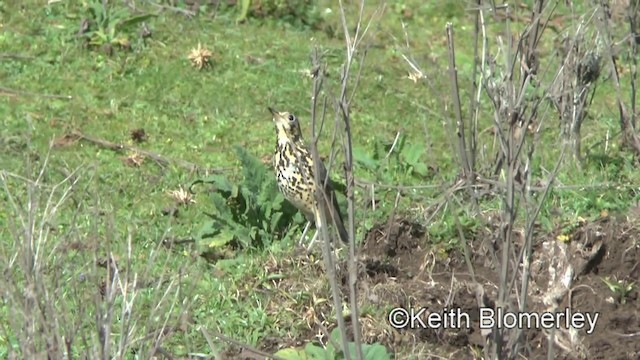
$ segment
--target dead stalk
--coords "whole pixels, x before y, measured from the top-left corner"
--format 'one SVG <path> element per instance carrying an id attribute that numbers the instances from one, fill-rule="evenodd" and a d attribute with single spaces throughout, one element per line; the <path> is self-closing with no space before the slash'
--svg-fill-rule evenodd
<path id="1" fill-rule="evenodd" d="M 638 20 L 637 9 L 638 5 L 630 0 L 628 20 L 631 27 L 630 33 L 630 45 L 629 55 L 633 59 L 630 63 L 634 69 L 631 78 L 631 92 L 630 96 L 632 113 L 629 112 L 623 100 L 618 63 L 610 22 L 611 13 L 607 2 L 601 1 L 599 5 L 600 15 L 597 17 L 599 30 L 601 39 L 604 44 L 608 62 L 612 73 L 613 82 L 616 94 L 616 101 L 618 109 L 620 126 L 623 137 L 623 144 L 631 148 L 636 156 L 640 156 L 640 138 L 637 133 L 636 128 L 636 103 L 637 75 L 638 33 L 637 24 Z"/>
<path id="2" fill-rule="evenodd" d="M 359 1 L 359 11 L 354 33 L 350 34 L 349 28 L 346 17 L 346 10 L 344 4 L 339 1 L 341 21 L 345 38 L 345 58 L 342 68 L 340 79 L 340 87 L 337 96 L 332 90 L 330 86 L 325 86 L 325 74 L 326 68 L 316 48 L 312 53 L 312 67 L 314 75 L 311 103 L 312 140 L 309 147 L 317 167 L 318 165 L 317 143 L 319 136 L 316 127 L 319 105 L 321 109 L 321 114 L 320 132 L 325 121 L 328 100 L 332 105 L 336 119 L 333 138 L 331 160 L 327 167 L 328 178 L 335 153 L 337 131 L 344 129 L 343 145 L 345 160 L 345 176 L 346 180 L 349 224 L 348 228 L 349 238 L 348 282 L 351 323 L 353 330 L 356 353 L 352 354 L 347 351 L 343 354 L 349 359 L 353 356 L 360 360 L 364 358 L 361 347 L 357 287 L 357 266 L 355 250 L 355 223 L 354 218 L 355 210 L 354 201 L 355 179 L 353 175 L 353 164 L 350 107 L 351 102 L 354 99 L 366 56 L 366 50 L 362 50 L 363 41 L 374 19 L 382 12 L 382 8 L 375 12 L 363 27 L 365 1 Z M 336 276 L 334 255 L 332 251 L 326 225 L 329 220 L 326 215 L 320 212 L 320 235 L 323 240 L 323 256 L 331 289 L 339 329 L 341 333 L 343 350 L 347 348 L 348 341 L 346 328 L 342 313 L 342 299 Z M 316 196 L 321 201 L 328 201 L 327 196 L 319 185 Z M 350 75 L 355 61 L 359 62 L 360 67 L 354 78 Z M 316 179 L 317 184 L 324 184 L 328 179 Z M 319 172 L 315 171 L 316 177 Z M 322 96 L 323 100 L 318 99 Z"/>
<path id="3" fill-rule="evenodd" d="M 73 171 L 63 170 L 65 177 L 59 182 L 51 184 L 51 166 L 46 155 L 36 171 L 30 159 L 26 161 L 25 174 L 0 172 L 0 185 L 6 195 L 8 211 L 12 214 L 7 231 L 14 240 L 12 248 L 1 248 L 0 261 L 4 275 L 0 280 L 0 297 L 13 304 L 8 322 L 0 328 L 4 335 L 15 339 L 18 347 L 9 349 L 8 358 L 41 358 L 43 354 L 55 359 L 70 359 L 74 357 L 105 359 L 121 359 L 129 357 L 133 348 L 141 352 L 150 351 L 149 358 L 157 351 L 162 352 L 161 344 L 171 332 L 173 320 L 191 308 L 188 299 L 194 288 L 182 285 L 181 276 L 168 278 L 164 272 L 168 267 L 168 257 L 163 264 L 155 262 L 156 249 L 151 249 L 149 267 L 135 266 L 133 234 L 127 233 L 127 246 L 119 261 L 116 249 L 111 248 L 112 243 L 119 240 L 120 229 L 109 216 L 92 216 L 88 228 L 80 224 L 81 215 L 91 215 L 94 210 L 101 207 L 100 200 L 92 186 L 96 171 L 93 167 L 84 165 Z M 158 280 L 153 292 L 162 295 L 154 299 L 154 307 L 141 318 L 140 305 L 141 278 L 149 278 L 152 272 Z M 62 211 L 72 211 L 74 215 L 65 220 L 64 231 L 54 228 Z M 95 247 L 95 251 L 68 251 L 69 244 L 88 248 Z M 138 336 L 140 331 L 151 333 L 151 337 Z"/>
<path id="4" fill-rule="evenodd" d="M 349 359 L 346 334 L 346 328 L 343 316 L 342 298 L 340 289 L 337 280 L 335 261 L 335 256 L 332 250 L 332 243 L 329 237 L 328 227 L 327 229 L 328 222 L 324 211 L 319 211 L 319 216 L 317 225 L 322 246 L 322 252 L 328 279 L 330 285 L 333 303 L 335 311 L 337 324 L 341 332 L 342 341 L 339 345 Z M 320 158 L 317 151 L 317 143 L 320 136 L 316 131 L 318 104 L 318 99 L 321 94 L 322 89 L 325 78 L 324 74 L 325 68 L 320 62 L 318 51 L 315 48 L 312 54 L 312 65 L 317 71 L 314 76 L 311 100 L 311 134 L 310 150 L 315 166 L 314 176 L 317 185 L 316 194 L 317 203 L 325 202 L 329 203 L 328 195 L 324 192 L 324 188 L 323 184 L 327 181 L 331 170 L 331 166 L 327 166 L 327 179 L 320 179 Z M 322 101 L 322 113 L 319 127 L 322 128 L 325 120 L 326 108 L 326 101 Z M 329 332 L 324 335 L 330 337 Z"/>
<path id="5" fill-rule="evenodd" d="M 454 37 L 452 24 L 448 22 L 446 29 L 449 59 L 449 75 L 454 103 L 455 119 L 455 126 L 451 127 L 455 129 L 455 134 L 457 142 L 457 150 L 462 169 L 462 175 L 469 186 L 469 197 L 475 209 L 477 210 L 477 200 L 472 190 L 475 180 L 475 167 L 474 169 L 475 156 L 472 152 L 475 146 L 476 140 L 472 138 L 477 135 L 476 133 L 475 126 L 471 125 L 472 129 L 470 136 L 470 140 L 466 138 L 466 125 L 462 115 L 462 107 L 460 97 L 460 92 L 458 86 L 458 77 L 455 53 Z"/>

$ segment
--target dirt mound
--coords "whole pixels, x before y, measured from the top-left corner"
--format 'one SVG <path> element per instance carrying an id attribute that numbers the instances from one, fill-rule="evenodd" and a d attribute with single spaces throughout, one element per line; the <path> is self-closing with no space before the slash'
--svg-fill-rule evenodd
<path id="1" fill-rule="evenodd" d="M 417 341 L 431 344 L 449 357 L 453 354 L 474 357 L 482 353 L 488 330 L 480 330 L 479 303 L 488 308 L 494 308 L 499 280 L 499 273 L 495 260 L 501 253 L 490 234 L 472 241 L 470 257 L 477 286 L 461 253 L 447 254 L 432 248 L 422 248 L 426 242 L 424 229 L 404 219 L 375 227 L 369 232 L 361 249 L 364 267 L 360 280 L 363 297 L 362 302 L 392 309 L 398 307 L 420 311 L 420 319 L 440 319 L 440 325 L 450 312 L 467 314 L 458 325 L 449 323 L 448 330 L 440 326 L 397 329 L 391 326 L 387 319 L 370 324 L 365 316 L 363 330 L 367 341 L 380 341 L 395 350 L 406 349 Z M 587 313 L 593 318 L 598 314 L 593 333 L 587 334 L 586 328 L 575 330 L 557 329 L 554 350 L 557 359 L 587 358 L 592 359 L 640 359 L 640 305 L 637 280 L 640 274 L 640 232 L 632 224 L 605 216 L 594 223 L 582 222 L 569 232 L 560 230 L 545 236 L 537 236 L 533 251 L 527 313 L 553 312 Z M 522 335 L 528 340 L 528 346 L 521 351 L 528 359 L 547 359 L 548 330 L 523 329 Z M 612 286 L 633 284 L 627 293 L 612 290 Z M 513 308 L 518 304 L 516 298 L 508 300 Z M 520 251 L 517 245 L 514 254 Z"/>

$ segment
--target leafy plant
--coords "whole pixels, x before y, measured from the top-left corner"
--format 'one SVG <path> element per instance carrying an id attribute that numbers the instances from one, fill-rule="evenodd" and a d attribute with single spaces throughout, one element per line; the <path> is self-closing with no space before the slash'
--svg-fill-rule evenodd
<path id="1" fill-rule="evenodd" d="M 420 143 L 407 143 L 405 135 L 400 135 L 394 143 L 375 143 L 375 147 L 372 155 L 368 155 L 368 153 L 360 148 L 354 147 L 353 152 L 354 160 L 365 168 L 375 173 L 378 178 L 383 181 L 389 183 L 396 182 L 398 175 L 413 177 L 421 179 L 429 177 L 429 168 L 424 162 L 423 156 L 425 152 L 424 144 Z"/>
<path id="2" fill-rule="evenodd" d="M 315 27 L 318 26 L 322 19 L 316 8 L 316 2 L 312 0 L 241 0 L 238 4 L 238 13 L 236 21 L 241 22 L 245 21 L 248 17 L 261 18 L 265 18 L 269 17 L 295 25 L 303 25 Z"/>
<path id="3" fill-rule="evenodd" d="M 434 222 L 428 227 L 429 239 L 435 244 L 440 244 L 444 245 L 446 250 L 451 250 L 460 246 L 459 237 L 459 231 L 462 230 L 463 235 L 468 239 L 476 237 L 483 224 L 481 220 L 476 216 L 466 207 L 462 207 L 457 209 L 448 208 L 443 211 L 442 216 L 439 221 Z"/>
<path id="4" fill-rule="evenodd" d="M 342 343 L 339 328 L 332 330 L 331 337 L 332 341 L 328 343 L 326 349 L 317 345 L 309 343 L 302 350 L 290 348 L 278 351 L 275 355 L 287 360 L 314 360 L 318 359 L 335 360 L 346 359 L 345 354 L 339 349 L 335 348 L 333 344 L 338 344 Z M 382 360 L 391 359 L 391 355 L 389 354 L 384 346 L 378 343 L 372 344 L 362 344 L 361 347 L 364 359 L 371 360 Z M 355 358 L 356 348 L 356 344 L 350 341 L 347 346 L 351 358 Z"/>
<path id="5" fill-rule="evenodd" d="M 397 151 L 393 152 L 400 167 L 403 172 L 408 175 L 420 177 L 427 177 L 429 172 L 427 165 L 421 160 L 425 152 L 425 148 L 424 144 L 415 142 L 407 144 L 405 136 L 400 136 L 397 145 Z"/>
<path id="6" fill-rule="evenodd" d="M 81 27 L 80 35 L 87 40 L 89 46 L 95 47 L 112 46 L 118 46 L 122 48 L 130 48 L 130 43 L 128 32 L 135 26 L 157 15 L 154 14 L 145 14 L 132 16 L 126 7 L 116 7 L 112 2 L 111 4 L 106 0 L 89 0 L 85 5 L 87 11 L 87 15 Z"/>
<path id="7" fill-rule="evenodd" d="M 212 219 L 205 223 L 195 239 L 204 241 L 209 249 L 223 246 L 234 241 L 244 247 L 260 245 L 266 245 L 285 234 L 288 226 L 296 216 L 297 212 L 284 198 L 277 188 L 275 177 L 271 171 L 258 159 L 247 152 L 243 147 L 237 146 L 235 150 L 241 163 L 243 178 L 242 182 L 234 182 L 221 175 L 215 175 L 203 180 L 196 180 L 191 186 L 201 183 L 213 184 L 216 190 L 210 195 L 215 208 L 214 214 L 206 214 Z"/>
<path id="8" fill-rule="evenodd" d="M 619 300 L 620 304 L 625 304 L 628 297 L 635 287 L 635 282 L 628 282 L 625 280 L 620 280 L 614 277 L 614 278 L 607 277 L 601 280 L 606 284 L 610 291 L 614 293 Z"/>

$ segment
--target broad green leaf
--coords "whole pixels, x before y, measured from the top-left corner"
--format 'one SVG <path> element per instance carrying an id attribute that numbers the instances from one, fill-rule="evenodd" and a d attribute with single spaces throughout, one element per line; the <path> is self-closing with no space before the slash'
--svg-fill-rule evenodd
<path id="1" fill-rule="evenodd" d="M 394 149 L 395 154 L 397 155 L 403 153 L 405 148 L 406 142 L 406 137 L 405 135 L 401 135 L 399 138 L 397 143 Z"/>
<path id="2" fill-rule="evenodd" d="M 236 19 L 238 23 L 245 21 L 249 12 L 249 9 L 251 4 L 251 0 L 241 0 L 240 9 L 239 13 Z"/>
<path id="3" fill-rule="evenodd" d="M 411 144 L 404 152 L 404 160 L 410 165 L 414 166 L 414 165 L 419 163 L 421 157 L 425 150 L 422 144 Z"/>
<path id="4" fill-rule="evenodd" d="M 337 327 L 333 329 L 330 335 L 330 337 L 335 341 L 333 342 L 340 343 L 341 341 L 341 333 L 339 328 Z"/>
<path id="5" fill-rule="evenodd" d="M 369 170 L 375 171 L 379 167 L 379 163 L 365 152 L 362 148 L 358 147 L 353 147 L 352 151 L 354 160 L 362 165 Z"/>
<path id="6" fill-rule="evenodd" d="M 271 232 L 278 230 L 278 228 L 279 222 L 282 217 L 283 214 L 280 212 L 274 212 L 270 219 L 271 225 L 270 223 L 270 228 Z"/>
<path id="7" fill-rule="evenodd" d="M 295 349 L 281 349 L 274 354 L 274 356 L 276 356 L 286 360 L 296 360 L 303 359 L 301 356 L 299 351 Z"/>
<path id="8" fill-rule="evenodd" d="M 208 221 L 203 224 L 203 225 L 196 236 L 196 240 L 200 240 L 205 238 L 214 236 L 219 230 L 215 225 L 216 225 L 214 221 Z"/>
<path id="9" fill-rule="evenodd" d="M 427 166 L 423 163 L 418 163 L 413 166 L 413 171 L 417 174 L 423 177 L 424 177 L 428 176 L 429 172 L 429 170 Z"/>
<path id="10" fill-rule="evenodd" d="M 276 185 L 273 179 L 269 178 L 268 180 L 263 183 L 259 192 L 257 195 L 257 200 L 260 204 L 267 203 L 273 203 L 274 200 L 279 193 Z"/>
<path id="11" fill-rule="evenodd" d="M 234 234 L 226 229 L 224 230 L 223 230 L 216 236 L 212 239 L 207 244 L 209 248 L 214 248 L 223 246 L 227 244 L 233 240 L 234 238 Z"/>
<path id="12" fill-rule="evenodd" d="M 249 234 L 250 239 L 254 240 L 256 239 L 258 234 L 258 230 L 255 226 L 250 229 Z"/>
<path id="13" fill-rule="evenodd" d="M 212 182 L 216 187 L 218 192 L 219 191 L 223 191 L 231 193 L 233 191 L 233 187 L 229 179 L 221 175 L 213 175 L 211 178 L 213 182 Z"/>
<path id="14" fill-rule="evenodd" d="M 120 22 L 117 26 L 119 30 L 123 30 L 130 26 L 136 25 L 141 23 L 149 19 L 158 16 L 155 14 L 141 14 L 143 15 L 139 15 L 131 17 L 130 17 Z"/>
<path id="15" fill-rule="evenodd" d="M 211 196 L 212 202 L 214 206 L 217 211 L 219 216 L 230 215 L 230 209 L 228 208 L 226 199 L 222 197 L 219 193 L 212 193 Z"/>
<path id="16" fill-rule="evenodd" d="M 317 358 L 311 357 L 303 351 L 295 349 L 282 349 L 275 353 L 274 355 L 286 360 L 308 360 L 315 359 Z"/>
<path id="17" fill-rule="evenodd" d="M 376 343 L 369 345 L 363 345 L 363 354 L 366 360 L 391 360 L 391 356 L 388 352 L 386 348 L 382 345 L 378 343 Z"/>
<path id="18" fill-rule="evenodd" d="M 269 203 L 264 203 L 261 207 L 264 214 L 264 218 L 267 219 L 271 218 L 272 212 L 272 205 Z"/>
<path id="19" fill-rule="evenodd" d="M 246 151 L 246 149 L 237 145 L 235 149 L 241 163 L 245 182 L 248 188 L 257 193 L 265 179 L 266 168 L 262 162 Z"/>
<path id="20" fill-rule="evenodd" d="M 280 201 L 277 197 L 272 204 L 271 208 L 272 208 L 273 211 L 278 211 L 282 210 L 282 201 Z"/>
<path id="21" fill-rule="evenodd" d="M 390 355 L 385 347 L 378 343 L 373 344 L 362 344 L 361 347 L 363 355 L 365 360 L 389 360 L 391 359 Z M 349 353 L 351 358 L 355 358 L 356 354 L 356 345 L 353 341 L 348 344 Z"/>
<path id="22" fill-rule="evenodd" d="M 322 360 L 329 359 L 333 359 L 335 356 L 328 349 L 324 349 L 316 345 L 309 343 L 305 346 L 304 353 L 309 356 L 309 359 L 324 359 Z"/>

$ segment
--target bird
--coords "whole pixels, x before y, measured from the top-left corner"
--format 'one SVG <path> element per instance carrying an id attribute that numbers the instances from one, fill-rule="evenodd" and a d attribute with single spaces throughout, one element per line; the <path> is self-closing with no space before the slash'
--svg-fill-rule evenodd
<path id="1" fill-rule="evenodd" d="M 326 182 L 323 188 L 325 194 L 318 203 L 315 196 L 316 184 L 314 175 L 315 169 L 313 158 L 304 142 L 299 121 L 295 115 L 289 112 L 279 112 L 270 107 L 267 107 L 273 116 L 273 122 L 275 126 L 277 139 L 273 161 L 278 189 L 290 203 L 303 213 L 307 221 L 299 243 L 302 244 L 311 224 L 316 224 L 316 231 L 306 250 L 310 250 L 318 237 L 321 209 L 324 213 L 326 220 L 329 224 L 334 223 L 337 229 L 339 236 L 344 243 L 348 243 L 348 234 L 345 228 L 335 192 L 330 182 L 327 178 L 327 171 L 321 159 L 319 165 L 319 178 Z"/>

